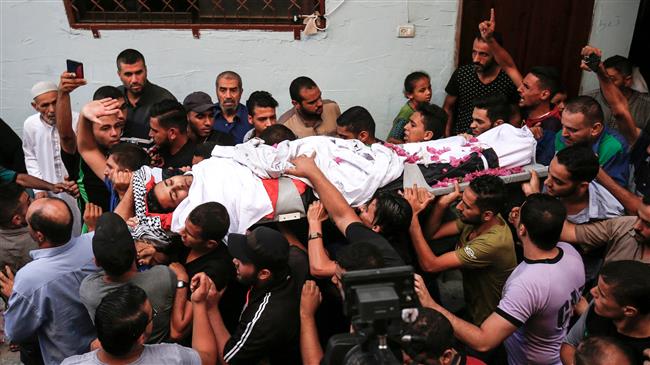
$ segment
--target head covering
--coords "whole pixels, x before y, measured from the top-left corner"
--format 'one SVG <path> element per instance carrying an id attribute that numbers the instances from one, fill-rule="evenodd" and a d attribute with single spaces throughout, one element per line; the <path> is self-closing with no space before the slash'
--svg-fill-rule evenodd
<path id="1" fill-rule="evenodd" d="M 35 98 L 45 93 L 53 91 L 58 91 L 58 87 L 55 83 L 48 81 L 43 81 L 36 83 L 31 89 L 31 93 L 33 98 Z"/>
<path id="2" fill-rule="evenodd" d="M 204 92 L 198 91 L 190 94 L 183 100 L 183 105 L 187 113 L 188 112 L 193 111 L 197 113 L 203 113 L 214 108 L 214 104 L 210 96 Z"/>
<path id="3" fill-rule="evenodd" d="M 228 237 L 228 249 L 231 255 L 244 263 L 248 264 L 253 263 L 258 270 L 266 268 L 272 271 L 284 268 L 288 264 L 289 252 L 289 244 L 285 237 L 279 232 L 267 227 L 261 226 L 256 228 L 249 234 L 245 235 L 232 233 Z"/>

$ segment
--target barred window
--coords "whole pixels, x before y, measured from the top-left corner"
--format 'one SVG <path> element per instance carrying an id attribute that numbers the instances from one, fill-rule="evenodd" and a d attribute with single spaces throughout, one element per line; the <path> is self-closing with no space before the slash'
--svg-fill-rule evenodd
<path id="1" fill-rule="evenodd" d="M 91 29 L 95 37 L 99 37 L 99 30 L 106 29 L 191 29 L 198 38 L 200 29 L 254 29 L 284 31 L 293 31 L 298 40 L 303 27 L 301 15 L 324 14 L 325 0 L 63 0 L 71 28 Z"/>

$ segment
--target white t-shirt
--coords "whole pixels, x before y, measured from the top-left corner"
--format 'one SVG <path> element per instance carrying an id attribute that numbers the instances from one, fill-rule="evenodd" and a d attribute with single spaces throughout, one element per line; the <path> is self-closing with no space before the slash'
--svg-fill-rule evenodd
<path id="1" fill-rule="evenodd" d="M 139 359 L 129 364 L 130 365 L 201 365 L 201 360 L 198 353 L 194 349 L 181 346 L 177 344 L 166 344 L 146 345 Z M 97 350 L 80 355 L 71 356 L 63 361 L 62 365 L 90 364 L 95 365 L 107 365 L 98 359 L 97 354 Z"/>

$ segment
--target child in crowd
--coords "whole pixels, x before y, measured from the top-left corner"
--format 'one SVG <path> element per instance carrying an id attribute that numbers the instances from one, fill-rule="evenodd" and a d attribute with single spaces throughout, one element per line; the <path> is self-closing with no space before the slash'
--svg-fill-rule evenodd
<path id="1" fill-rule="evenodd" d="M 404 96 L 408 99 L 406 104 L 402 107 L 393 122 L 391 130 L 387 138 L 387 142 L 392 143 L 404 143 L 404 126 L 408 123 L 411 116 L 416 110 L 418 104 L 423 103 L 430 104 L 432 93 L 430 78 L 427 73 L 420 71 L 409 73 L 404 82 Z"/>

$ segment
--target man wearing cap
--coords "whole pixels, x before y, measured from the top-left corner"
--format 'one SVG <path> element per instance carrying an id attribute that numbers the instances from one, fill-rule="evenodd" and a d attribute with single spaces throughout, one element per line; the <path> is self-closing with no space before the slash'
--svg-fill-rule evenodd
<path id="1" fill-rule="evenodd" d="M 37 113 L 32 115 L 25 120 L 23 128 L 23 150 L 25 157 L 25 164 L 28 174 L 55 184 L 64 182 L 66 177 L 70 176 L 62 160 L 61 147 L 61 142 L 57 127 L 57 118 L 56 107 L 59 96 L 59 89 L 54 82 L 46 81 L 37 82 L 32 88 L 31 92 L 33 99 L 31 104 Z M 57 196 L 65 201 L 73 212 L 75 224 L 73 234 L 78 235 L 81 230 L 81 214 L 76 206 L 76 200 L 72 197 L 65 194 L 58 194 Z M 68 105 L 67 115 L 73 120 L 72 125 L 76 131 L 76 123 L 79 113 L 71 112 Z M 48 192 L 41 190 L 35 190 L 36 198 L 48 197 Z M 66 74 L 64 73 L 61 78 L 62 83 Z"/>
<path id="2" fill-rule="evenodd" d="M 183 100 L 183 106 L 187 112 L 188 130 L 188 137 L 196 144 L 207 142 L 215 142 L 219 145 L 234 145 L 234 139 L 230 134 L 224 133 L 213 129 L 214 121 L 214 104 L 210 96 L 206 93 L 199 91 L 190 94 Z"/>
<path id="3" fill-rule="evenodd" d="M 256 364 L 262 361 L 272 364 L 300 364 L 299 343 L 299 306 L 301 289 L 308 271 L 305 253 L 291 246 L 280 232 L 266 227 L 258 227 L 247 235 L 233 234 L 228 235 L 228 248 L 236 268 L 238 281 L 250 287 L 245 308 L 241 314 L 239 324 L 235 332 L 231 335 L 224 325 L 220 311 L 209 312 L 219 351 L 226 364 Z"/>
<path id="4" fill-rule="evenodd" d="M 33 260 L 17 272 L 13 285 L 5 314 L 5 334 L 11 342 L 19 343 L 34 335 L 38 336 L 44 364 L 60 364 L 66 357 L 87 352 L 91 341 L 95 338 L 95 332 L 88 314 L 80 300 L 79 289 L 82 278 L 99 270 L 94 263 L 91 243 L 92 233 L 72 238 L 72 214 L 63 201 L 57 198 L 43 198 L 33 202 L 27 210 L 26 217 L 30 234 L 40 249 L 29 252 Z"/>
<path id="5" fill-rule="evenodd" d="M 91 274 L 84 278 L 79 289 L 79 295 L 91 318 L 94 322 L 96 310 L 104 296 L 120 286 L 131 283 L 141 288 L 145 291 L 152 306 L 157 314 L 153 321 L 153 329 L 146 343 L 158 343 L 168 340 L 170 332 L 170 322 L 172 314 L 172 307 L 178 284 L 176 274 L 168 267 L 164 265 L 157 265 L 148 270 L 139 272 L 136 266 L 136 249 L 134 241 L 124 220 L 115 213 L 107 212 L 98 219 L 94 237 L 92 239 L 92 248 L 96 263 L 104 271 Z"/>
<path id="6" fill-rule="evenodd" d="M 248 122 L 248 112 L 246 106 L 240 104 L 241 96 L 243 91 L 242 82 L 240 75 L 233 71 L 224 71 L 217 76 L 216 81 L 216 91 L 218 102 L 215 106 L 215 112 L 213 129 L 231 135 L 236 143 L 242 143 L 244 135 L 253 127 Z"/>

